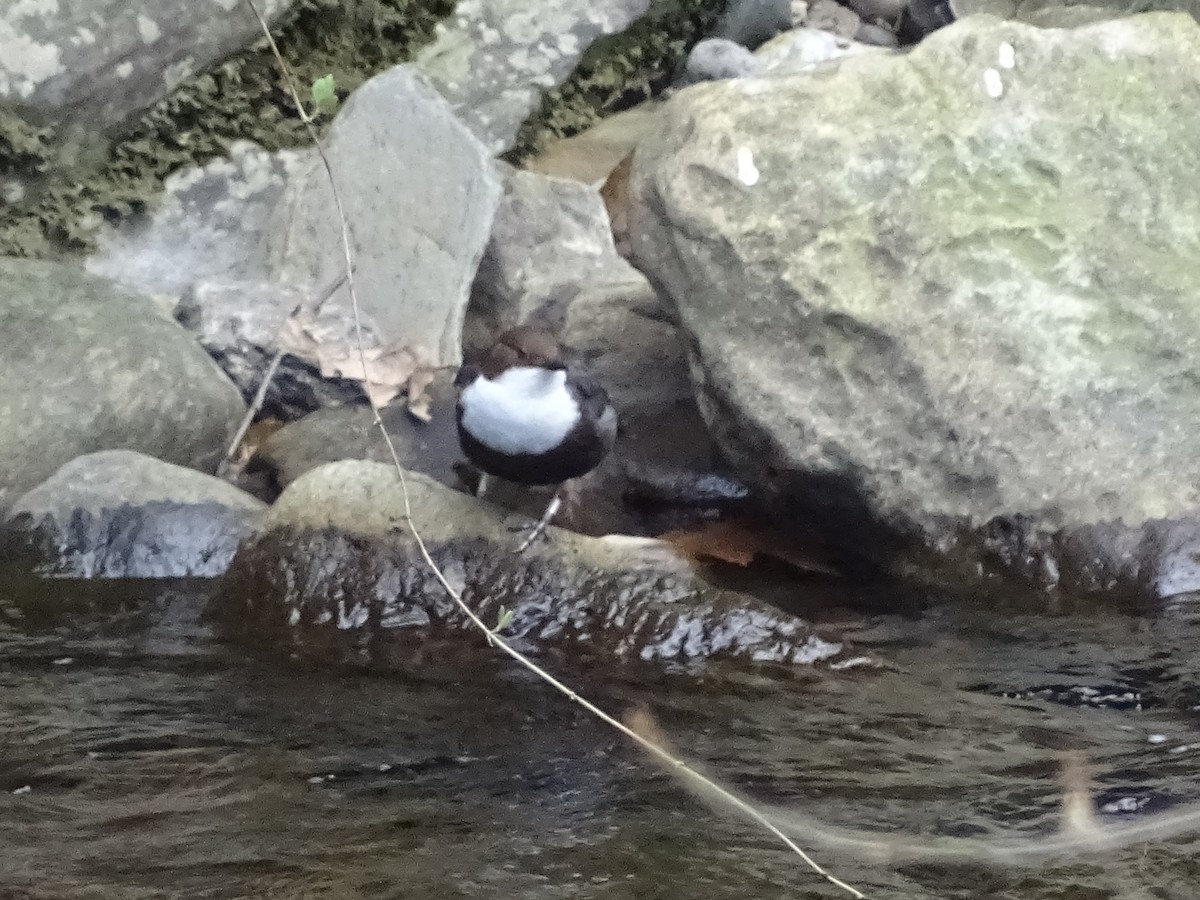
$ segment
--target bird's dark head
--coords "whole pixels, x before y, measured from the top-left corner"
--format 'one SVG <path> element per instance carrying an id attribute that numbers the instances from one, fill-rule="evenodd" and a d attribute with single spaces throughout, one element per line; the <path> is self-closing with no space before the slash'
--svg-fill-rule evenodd
<path id="1" fill-rule="evenodd" d="M 490 380 L 511 367 L 537 367 L 551 369 L 565 369 L 559 344 L 549 332 L 528 326 L 518 326 L 503 333 L 481 359 L 479 369 Z"/>

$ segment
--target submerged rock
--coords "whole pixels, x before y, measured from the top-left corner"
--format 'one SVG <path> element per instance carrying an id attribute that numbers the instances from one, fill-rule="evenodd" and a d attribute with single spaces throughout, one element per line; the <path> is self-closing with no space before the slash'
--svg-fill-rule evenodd
<path id="1" fill-rule="evenodd" d="M 1129 542 L 1105 540 L 1105 522 L 1139 533 L 1166 519 L 1195 523 L 1200 502 L 1200 323 L 1194 294 L 1200 275 L 1200 193 L 1189 151 L 1200 125 L 1200 111 L 1176 100 L 1200 91 L 1200 28 L 1187 15 L 1153 14 L 1065 32 L 975 17 L 938 32 L 907 54 L 871 52 L 822 67 L 821 73 L 701 85 L 675 97 L 635 157 L 630 240 L 639 263 L 672 300 L 688 338 L 700 407 L 722 447 L 742 473 L 786 510 L 811 513 L 847 550 L 910 572 L 929 572 L 929 558 L 900 553 L 888 537 L 916 541 L 966 590 L 990 573 L 1024 573 L 1017 560 L 1043 559 L 1038 585 L 1069 594 L 1105 582 L 1078 577 L 1094 558 L 1128 558 Z M 1149 560 L 1129 589 L 1173 581 L 1144 575 L 1162 562 Z"/>
<path id="2" fill-rule="evenodd" d="M 2 528 L 5 564 L 34 574 L 85 578 L 162 578 L 219 575 L 225 571 L 242 537 L 248 532 L 266 505 L 220 479 L 131 451 L 111 450 L 81 456 L 61 467 L 52 477 L 17 500 Z"/>
<path id="3" fill-rule="evenodd" d="M 0 359 L 0 450 L 4 468 L 0 480 L 0 511 L 80 454 L 102 449 L 130 449 L 203 471 L 214 470 L 246 409 L 236 388 L 188 334 L 146 298 L 64 264 L 0 259 L 0 328 L 4 349 Z"/>
<path id="4" fill-rule="evenodd" d="M 583 538 L 552 528 L 551 544 L 539 544 L 521 556 L 512 552 L 521 538 L 507 526 L 501 510 L 413 473 L 406 478 L 413 519 L 432 556 L 467 603 L 489 624 L 497 623 L 503 607 L 514 613 L 504 633 L 528 648 L 593 652 L 611 660 L 677 662 L 718 657 L 796 664 L 834 661 L 846 652 L 841 642 L 819 638 L 808 624 L 747 597 L 707 586 L 664 543 L 627 537 Z M 212 607 L 232 634 L 319 655 L 401 666 L 419 654 L 426 640 L 447 636 L 471 627 L 424 562 L 404 522 L 405 500 L 395 469 L 385 464 L 346 461 L 323 466 L 293 483 L 266 515 L 261 530 L 241 546 Z"/>

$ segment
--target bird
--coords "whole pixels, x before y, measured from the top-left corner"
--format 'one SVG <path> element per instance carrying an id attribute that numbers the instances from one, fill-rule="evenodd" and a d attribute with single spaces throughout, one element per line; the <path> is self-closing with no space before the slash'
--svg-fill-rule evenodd
<path id="1" fill-rule="evenodd" d="M 612 449 L 617 435 L 618 416 L 604 388 L 595 379 L 567 368 L 559 342 L 548 332 L 527 324 L 504 331 L 475 363 L 465 363 L 456 374 L 455 385 L 460 391 L 457 406 L 457 425 L 460 445 L 467 459 L 483 473 L 477 495 L 482 496 L 488 476 L 526 485 L 556 485 L 554 493 L 543 515 L 516 552 L 523 552 L 544 532 L 560 508 L 563 485 L 596 469 Z"/>

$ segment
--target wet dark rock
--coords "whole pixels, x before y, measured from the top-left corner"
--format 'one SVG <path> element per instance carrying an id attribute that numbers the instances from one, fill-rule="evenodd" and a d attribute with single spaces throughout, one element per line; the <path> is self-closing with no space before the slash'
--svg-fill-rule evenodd
<path id="1" fill-rule="evenodd" d="M 307 472 L 326 463 L 347 459 L 391 462 L 390 452 L 382 439 L 370 408 L 364 404 L 320 410 L 285 426 L 266 439 L 259 448 L 253 465 L 269 469 L 280 486 L 285 487 Z M 426 391 L 430 400 L 428 422 L 418 419 L 399 401 L 382 409 L 382 420 L 405 468 L 426 475 L 447 486 L 459 486 L 461 482 L 456 465 L 462 458 L 458 443 L 455 417 L 456 393 L 452 383 L 453 372 L 439 372 Z"/>
<path id="2" fill-rule="evenodd" d="M 506 526 L 502 510 L 412 473 L 407 480 L 413 518 L 433 557 L 470 606 L 490 625 L 498 620 L 502 606 L 514 612 L 505 634 L 529 650 L 568 649 L 574 654 L 596 653 L 607 660 L 676 663 L 723 657 L 752 661 L 800 664 L 837 661 L 847 653 L 840 642 L 818 638 L 808 624 L 748 597 L 708 587 L 664 543 L 628 537 L 584 538 L 551 528 L 551 540 L 519 556 L 512 552 L 521 538 Z M 326 465 L 294 482 L 266 515 L 261 531 L 242 544 L 212 607 L 231 634 L 320 657 L 404 666 L 421 653 L 424 641 L 457 633 L 482 643 L 423 562 L 403 523 L 405 503 L 395 470 L 384 464 L 348 461 Z"/>
<path id="3" fill-rule="evenodd" d="M 1193 581 L 1190 530 L 1200 508 L 1200 459 L 1194 451 L 1200 419 L 1200 335 L 1193 312 L 1200 193 L 1185 151 L 1200 122 L 1180 112 L 1173 98 L 1199 90 L 1200 27 L 1186 15 L 1152 14 L 1067 31 L 973 17 L 940 31 L 906 54 L 872 51 L 824 65 L 820 77 L 766 77 L 698 86 L 671 99 L 634 159 L 630 217 L 633 254 L 677 312 L 687 340 L 699 406 L 722 450 L 754 488 L 771 497 L 780 516 L 807 515 L 853 553 L 910 574 L 938 572 L 935 580 L 971 593 L 994 578 L 1040 587 L 1042 595 L 1161 596 Z M 1070 109 L 1102 110 L 1088 124 L 1064 128 Z M 792 123 L 803 118 L 813 139 L 798 140 Z M 1074 214 L 1081 202 L 1097 210 L 1092 218 Z M 938 111 L 917 117 L 894 113 L 915 108 Z"/>
<path id="4" fill-rule="evenodd" d="M 0 530 L 1 556 L 10 570 L 41 575 L 86 578 L 163 578 L 219 575 L 225 571 L 241 539 L 248 533 L 266 505 L 222 480 L 131 451 L 115 450 L 84 455 L 62 466 L 52 477 L 17 500 Z"/>
<path id="5" fill-rule="evenodd" d="M 0 355 L 0 452 L 5 468 L 0 480 L 0 511 L 81 453 L 118 448 L 140 451 L 160 459 L 204 471 L 214 470 L 246 409 L 236 388 L 185 330 L 144 297 L 64 264 L 0 259 L 0 331 L 5 349 Z"/>

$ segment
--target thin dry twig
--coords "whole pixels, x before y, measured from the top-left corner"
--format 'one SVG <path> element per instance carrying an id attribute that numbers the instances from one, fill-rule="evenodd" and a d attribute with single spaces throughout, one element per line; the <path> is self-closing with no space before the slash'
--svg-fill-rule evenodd
<path id="1" fill-rule="evenodd" d="M 639 745 L 662 763 L 683 771 L 767 830 L 804 861 L 814 873 L 860 900 L 864 900 L 866 895 L 828 872 L 754 806 L 697 772 L 653 741 L 639 734 L 586 699 L 514 648 L 484 623 L 450 583 L 432 557 L 412 518 L 412 508 L 405 474 L 394 444 L 382 420 L 380 409 L 368 391 L 375 424 L 387 446 L 401 484 L 404 507 L 404 519 L 424 561 L 448 595 L 488 641 L 553 688 Z M 353 260 L 348 223 L 333 170 L 312 120 L 305 108 L 295 81 L 270 31 L 268 24 L 253 0 L 245 0 L 258 21 L 287 83 L 290 92 L 328 177 L 335 207 L 339 220 L 348 294 L 351 302 L 360 361 L 365 373 L 366 365 L 359 306 L 353 278 Z"/>
<path id="2" fill-rule="evenodd" d="M 236 480 L 245 466 L 243 461 L 235 461 L 243 440 L 258 412 L 263 406 L 270 385 L 280 365 L 285 352 L 281 346 L 272 356 L 259 387 L 249 407 L 216 472 L 217 476 L 232 481 Z"/>
<path id="3" fill-rule="evenodd" d="M 273 355 L 264 374 L 263 378 L 216 472 L 217 476 L 232 481 L 238 477 L 248 461 L 249 454 L 244 459 L 235 462 L 242 443 L 256 416 L 263 406 L 268 390 L 287 351 L 281 346 Z M 309 308 L 319 308 L 347 279 L 347 274 L 341 274 L 313 301 L 308 304 Z M 307 305 L 303 303 L 296 306 L 288 316 L 289 321 L 299 314 Z M 287 324 L 286 320 L 277 331 L 276 340 L 282 335 Z"/>

